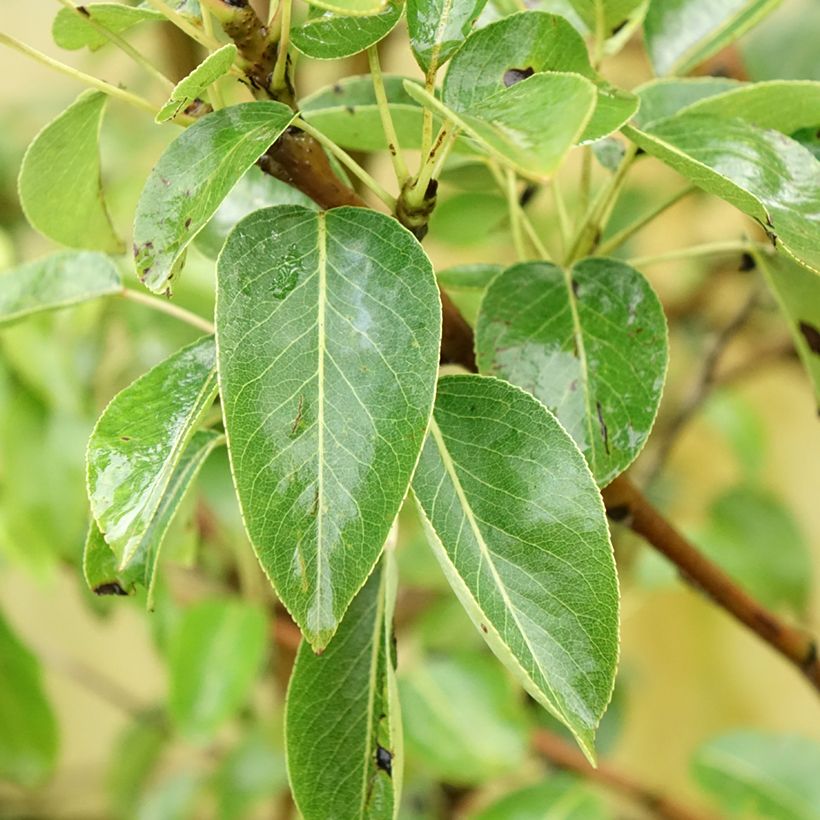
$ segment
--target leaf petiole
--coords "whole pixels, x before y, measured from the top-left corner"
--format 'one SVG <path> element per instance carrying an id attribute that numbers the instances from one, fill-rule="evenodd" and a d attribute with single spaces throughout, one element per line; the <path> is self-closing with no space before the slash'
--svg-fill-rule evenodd
<path id="1" fill-rule="evenodd" d="M 215 329 L 213 324 L 204 318 L 175 304 L 168 300 L 157 297 L 129 288 L 124 288 L 119 295 L 127 300 L 144 305 L 152 309 L 171 316 L 209 334 L 214 333 Z"/>
<path id="2" fill-rule="evenodd" d="M 409 176 L 408 169 L 404 159 L 388 104 L 379 58 L 377 46 L 373 44 L 367 50 L 370 71 L 383 129 L 388 143 L 388 150 L 390 154 L 399 187 L 403 187 Z"/>

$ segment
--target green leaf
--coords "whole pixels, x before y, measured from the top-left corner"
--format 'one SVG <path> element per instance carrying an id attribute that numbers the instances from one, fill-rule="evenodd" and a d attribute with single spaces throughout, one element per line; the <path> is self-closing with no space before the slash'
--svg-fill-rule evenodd
<path id="1" fill-rule="evenodd" d="M 316 651 L 327 646 L 349 604 L 375 564 L 407 488 L 429 420 L 434 393 L 440 342 L 440 303 L 431 264 L 413 236 L 388 216 L 358 208 L 339 208 L 320 214 L 295 206 L 280 206 L 250 214 L 230 235 L 218 263 L 217 331 L 220 385 L 233 472 L 248 531 L 260 561 L 283 601 Z"/>
<path id="2" fill-rule="evenodd" d="M 87 456 L 87 483 L 92 514 L 117 560 L 120 572 L 136 559 L 139 563 L 138 551 L 153 540 L 152 524 L 156 523 L 165 499 L 170 502 L 173 494 L 169 484 L 200 419 L 211 405 L 217 392 L 214 341 L 209 335 L 177 352 L 134 382 L 114 397 L 97 422 L 89 442 Z"/>
<path id="3" fill-rule="evenodd" d="M 74 252 L 66 251 L 57 253 L 0 273 L 0 326 L 9 324 L 35 313 L 63 308 L 101 297 L 122 292 L 122 284 L 118 270 L 109 258 L 102 254 L 93 252 Z"/>
<path id="4" fill-rule="evenodd" d="M 651 431 L 661 398 L 668 360 L 666 324 L 661 303 L 642 274 L 624 263 L 610 259 L 585 259 L 566 271 L 550 263 L 536 262 L 513 265 L 490 284 L 481 305 L 476 328 L 477 363 L 481 373 L 499 376 L 527 390 L 552 411 L 579 446 L 600 486 L 605 486 L 634 461 Z"/>
<path id="5" fill-rule="evenodd" d="M 44 691 L 38 662 L 12 631 L 0 612 L 0 726 L 0 778 L 8 779 L 27 787 L 37 786 L 52 772 L 56 761 L 58 741 L 58 731 L 55 718 Z"/>
<path id="6" fill-rule="evenodd" d="M 436 207 L 430 219 L 430 235 L 433 240 L 457 246 L 467 246 L 492 240 L 494 232 L 498 232 L 502 226 L 508 219 L 509 209 L 507 199 L 498 193 L 473 192 L 471 193 L 457 193 L 447 197 L 439 196 Z"/>
<path id="7" fill-rule="evenodd" d="M 816 774 L 820 769 L 820 745 L 814 740 L 794 735 L 778 735 L 750 730 L 740 730 L 710 740 L 697 751 L 693 760 L 693 773 L 700 785 L 716 798 L 722 809 L 736 816 L 763 816 L 780 820 L 818 820 L 820 816 L 820 782 Z"/>
<path id="8" fill-rule="evenodd" d="M 99 135 L 107 98 L 102 92 L 90 90 L 84 92 L 64 111 L 38 133 L 24 155 L 18 180 L 20 203 L 30 224 L 46 237 L 69 247 L 120 253 L 125 247 L 114 231 L 103 198 L 100 170 Z"/>
<path id="9" fill-rule="evenodd" d="M 767 607 L 778 609 L 788 608 L 801 617 L 805 614 L 810 594 L 812 565 L 811 554 L 800 530 L 789 509 L 769 492 L 751 487 L 738 486 L 731 489 L 719 496 L 710 507 L 707 521 L 695 538 L 699 547 L 734 579 Z"/>
<path id="10" fill-rule="evenodd" d="M 288 769 L 294 801 L 305 820 L 323 820 L 328 817 L 393 818 L 399 807 L 403 761 L 401 726 L 394 673 L 395 658 L 392 646 L 392 613 L 395 596 L 395 576 L 389 564 L 376 569 L 351 604 L 330 647 L 321 655 L 315 655 L 306 641 L 301 644 L 288 688 L 285 722 Z"/>
<path id="11" fill-rule="evenodd" d="M 677 78 L 664 78 L 652 80 L 638 87 L 636 93 L 640 100 L 640 107 L 634 117 L 634 121 L 640 128 L 645 128 L 656 122 L 678 113 L 699 100 L 739 88 L 744 87 L 744 83 L 734 79 L 721 77 L 704 76 L 681 79 Z"/>
<path id="12" fill-rule="evenodd" d="M 161 716 L 149 713 L 139 715 L 137 719 L 123 731 L 117 740 L 111 756 L 109 752 L 109 766 L 106 781 L 109 803 L 117 809 L 117 816 L 133 817 L 142 794 L 152 774 L 158 767 L 162 754 L 170 739 L 161 722 Z"/>
<path id="13" fill-rule="evenodd" d="M 600 797 L 577 777 L 566 773 L 556 773 L 536 784 L 524 787 L 506 794 L 473 817 L 473 820 L 551 820 L 604 820 L 613 816 L 605 807 Z"/>
<path id="14" fill-rule="evenodd" d="M 285 104 L 269 101 L 258 101 L 224 108 L 207 115 L 188 128 L 167 148 L 147 180 L 137 207 L 134 229 L 134 253 L 138 275 L 149 289 L 158 293 L 168 290 L 172 279 L 182 264 L 186 247 L 213 215 L 239 179 L 290 124 L 295 114 Z"/>
<path id="15" fill-rule="evenodd" d="M 647 131 L 625 126 L 624 133 L 648 153 L 657 157 L 703 189 L 725 200 L 758 221 L 790 255 L 813 270 L 820 271 L 820 164 L 809 150 L 777 131 L 765 130 L 738 119 L 726 119 L 700 113 L 683 113 L 654 123 Z"/>
<path id="16" fill-rule="evenodd" d="M 236 46 L 232 44 L 227 44 L 211 53 L 189 74 L 175 86 L 168 100 L 159 111 L 155 117 L 156 123 L 161 123 L 171 119 L 184 110 L 192 103 L 216 81 L 227 74 L 233 64 L 237 54 Z"/>
<path id="17" fill-rule="evenodd" d="M 513 89 L 533 73 L 550 72 L 575 73 L 593 82 L 597 93 L 595 110 L 580 138 L 585 141 L 594 141 L 616 130 L 635 113 L 639 102 L 634 95 L 615 88 L 602 80 L 592 68 L 583 38 L 565 18 L 539 11 L 528 11 L 506 17 L 471 34 L 453 58 L 444 82 L 442 100 L 447 107 L 458 113 L 477 114 L 476 107 L 507 89 Z M 521 111 L 522 122 L 514 123 L 517 127 L 527 124 L 527 119 L 534 111 Z"/>
<path id="18" fill-rule="evenodd" d="M 387 140 L 384 133 L 371 77 L 367 75 L 342 78 L 338 83 L 318 91 L 300 101 L 301 115 L 307 121 L 339 145 L 350 150 L 378 151 L 387 149 Z M 404 88 L 405 77 L 386 75 L 383 78 L 388 105 L 400 145 L 404 149 L 411 150 L 420 149 L 423 114 L 422 106 Z M 418 85 L 415 80 L 406 81 Z"/>
<path id="19" fill-rule="evenodd" d="M 820 279 L 812 272 L 784 257 L 768 257 L 758 254 L 756 260 L 779 304 L 785 316 L 799 356 L 809 376 L 814 389 L 814 394 L 820 409 Z"/>
<path id="20" fill-rule="evenodd" d="M 521 695 L 504 671 L 488 653 L 462 651 L 443 654 L 433 654 L 417 657 L 409 668 L 403 665 L 399 685 L 408 758 L 438 780 L 461 786 L 477 785 L 520 768 L 526 759 L 528 726 L 522 708 Z"/>
<path id="21" fill-rule="evenodd" d="M 448 108 L 431 94 L 413 83 L 405 82 L 405 90 L 422 104 L 454 123 L 476 141 L 482 148 L 526 178 L 541 181 L 548 179 L 583 133 L 595 105 L 595 88 L 590 81 L 577 74 L 551 72 L 535 74 L 474 104 L 469 112 L 457 112 Z"/>
<path id="22" fill-rule="evenodd" d="M 413 489 L 428 526 L 430 542 L 453 589 L 495 654 L 516 674 L 533 697 L 572 730 L 585 754 L 592 760 L 595 729 L 611 696 L 618 653 L 618 587 L 607 524 L 597 488 L 581 453 L 554 417 L 534 397 L 502 381 L 484 376 L 451 376 L 440 379 L 432 424 L 413 482 Z"/>
<path id="23" fill-rule="evenodd" d="M 66 8 L 62 8 L 57 12 L 52 27 L 52 36 L 56 44 L 65 50 L 77 50 L 87 47 L 93 51 L 107 44 L 109 40 L 86 21 L 86 17 Z M 164 15 L 152 8 L 127 6 L 120 3 L 92 3 L 83 6 L 90 18 L 116 34 L 122 34 L 141 22 L 152 20 L 165 20 Z"/>
<path id="24" fill-rule="evenodd" d="M 358 53 L 377 43 L 389 34 L 399 21 L 402 11 L 402 4 L 397 0 L 388 0 L 387 4 L 375 15 L 363 17 L 351 17 L 315 7 L 310 8 L 307 19 L 303 25 L 293 28 L 291 32 L 291 40 L 296 49 L 308 57 L 324 60 L 341 59 Z"/>
<path id="25" fill-rule="evenodd" d="M 310 5 L 342 15 L 358 17 L 364 16 L 368 16 L 376 14 L 384 8 L 389 0 L 306 0 Z"/>
<path id="26" fill-rule="evenodd" d="M 655 73 L 660 75 L 689 73 L 694 67 L 730 44 L 779 5 L 780 0 L 651 0 L 644 24 L 644 40 Z"/>
<path id="27" fill-rule="evenodd" d="M 168 708 L 174 722 L 187 737 L 197 741 L 209 740 L 225 721 L 234 715 L 247 700 L 253 683 L 261 668 L 267 641 L 267 626 L 264 613 L 259 609 L 243 602 L 235 601 L 205 600 L 185 610 L 169 648 L 168 666 L 170 681 Z"/>
<path id="28" fill-rule="evenodd" d="M 588 29 L 592 32 L 597 31 L 598 8 L 600 8 L 604 36 L 608 38 L 617 32 L 628 20 L 638 7 L 642 4 L 643 0 L 570 0 L 570 4 Z"/>
<path id="29" fill-rule="evenodd" d="M 197 802 L 201 795 L 206 782 L 201 771 L 182 770 L 165 777 L 156 784 L 152 784 L 141 801 L 135 815 L 136 820 L 187 820 L 194 815 Z"/>
<path id="30" fill-rule="evenodd" d="M 224 443 L 224 436 L 214 430 L 199 430 L 193 435 L 175 469 L 152 519 L 126 568 L 119 572 L 117 559 L 111 547 L 107 544 L 95 522 L 91 522 L 84 550 L 83 563 L 84 575 L 89 588 L 98 595 L 120 595 L 131 594 L 138 583 L 148 591 L 147 604 L 149 609 L 153 609 L 153 596 L 161 548 L 168 529 L 182 501 L 208 456 L 214 448 Z"/>
<path id="31" fill-rule="evenodd" d="M 437 277 L 440 284 L 454 302 L 459 311 L 470 324 L 474 327 L 485 290 L 491 280 L 503 270 L 502 265 L 477 264 L 456 266 L 438 272 Z"/>
<path id="32" fill-rule="evenodd" d="M 474 24 L 486 4 L 487 0 L 407 0 L 407 22 L 412 50 L 416 60 L 423 72 L 428 73 L 432 70 L 433 73 L 447 61 L 470 33 Z"/>

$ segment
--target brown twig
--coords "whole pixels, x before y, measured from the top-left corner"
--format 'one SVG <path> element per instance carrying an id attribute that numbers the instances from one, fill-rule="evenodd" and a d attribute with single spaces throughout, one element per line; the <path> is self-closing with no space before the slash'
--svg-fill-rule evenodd
<path id="1" fill-rule="evenodd" d="M 609 517 L 625 524 L 673 563 L 683 575 L 711 599 L 797 667 L 816 689 L 820 690 L 820 663 L 816 641 L 811 635 L 784 622 L 741 588 L 721 569 L 701 553 L 680 533 L 675 529 L 628 478 L 621 475 L 602 491 Z"/>
<path id="2" fill-rule="evenodd" d="M 544 729 L 540 729 L 535 732 L 532 741 L 533 749 L 555 766 L 578 774 L 591 782 L 623 795 L 649 811 L 653 817 L 675 820 L 710 820 L 714 815 L 696 812 L 661 793 L 646 787 L 633 778 L 604 763 L 600 763 L 597 768 L 593 768 L 580 751 L 557 735 Z"/>

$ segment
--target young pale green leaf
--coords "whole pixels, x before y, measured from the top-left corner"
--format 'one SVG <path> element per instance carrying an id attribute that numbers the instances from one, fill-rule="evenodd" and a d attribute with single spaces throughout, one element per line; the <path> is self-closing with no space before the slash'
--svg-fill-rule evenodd
<path id="1" fill-rule="evenodd" d="M 437 278 L 440 284 L 449 290 L 458 291 L 466 290 L 483 292 L 494 278 L 503 271 L 502 265 L 477 263 L 460 265 L 445 269 L 437 272 Z"/>
<path id="2" fill-rule="evenodd" d="M 572 730 L 585 754 L 592 760 L 595 729 L 611 696 L 618 653 L 618 585 L 603 505 L 592 475 L 576 445 L 548 410 L 529 394 L 501 380 L 482 376 L 451 376 L 440 379 L 431 428 L 413 480 L 413 489 L 427 524 L 432 546 L 451 585 L 478 629 L 501 661 L 517 675 L 533 697 Z"/>
<path id="3" fill-rule="evenodd" d="M 463 786 L 480 785 L 495 777 L 517 771 L 525 762 L 527 743 L 527 720 L 521 707 L 520 692 L 494 659 L 486 652 L 467 652 L 462 649 L 456 652 L 417 656 L 410 667 L 403 666 L 399 684 L 408 757 L 439 781 Z"/>
<path id="4" fill-rule="evenodd" d="M 118 270 L 110 259 L 101 253 L 63 251 L 0 273 L 0 326 L 6 325 L 32 314 L 66 307 L 101 297 L 118 293 L 122 290 L 122 283 Z"/>
<path id="5" fill-rule="evenodd" d="M 407 0 L 407 22 L 412 50 L 418 64 L 425 73 L 434 72 L 447 61 L 470 33 L 474 24 L 486 4 L 487 0 Z"/>
<path id="6" fill-rule="evenodd" d="M 338 14 L 356 17 L 369 16 L 379 13 L 385 6 L 389 0 L 307 0 L 309 5 Z"/>
<path id="7" fill-rule="evenodd" d="M 18 180 L 20 203 L 30 224 L 46 237 L 69 247 L 116 253 L 123 252 L 124 245 L 114 232 L 103 198 L 100 170 L 99 134 L 107 98 L 102 92 L 90 90 L 84 92 L 62 113 L 39 132 L 25 153 Z"/>
<path id="8" fill-rule="evenodd" d="M 763 129 L 739 119 L 724 119 L 713 115 L 685 112 L 657 122 L 645 131 L 627 126 L 623 132 L 648 153 L 657 157 L 703 189 L 725 200 L 758 221 L 787 253 L 814 271 L 820 271 L 820 163 L 809 150 L 777 131 Z"/>
<path id="9" fill-rule="evenodd" d="M 291 40 L 296 49 L 308 57 L 324 60 L 341 59 L 358 53 L 377 43 L 389 34 L 401 18 L 402 6 L 399 0 L 388 0 L 387 4 L 377 13 L 367 17 L 355 17 L 339 14 L 316 7 L 311 7 L 306 22 L 291 31 Z"/>
<path id="10" fill-rule="evenodd" d="M 286 105 L 270 100 L 232 106 L 208 114 L 183 132 L 166 150 L 148 178 L 137 206 L 134 228 L 134 254 L 138 274 L 146 286 L 155 293 L 167 291 L 174 275 L 182 263 L 187 246 L 213 215 L 239 179 L 290 124 L 295 114 Z"/>
<path id="11" fill-rule="evenodd" d="M 297 189 L 265 173 L 256 166 L 252 166 L 242 177 L 223 201 L 211 219 L 199 233 L 193 242 L 200 252 L 212 259 L 217 258 L 229 233 L 240 220 L 254 211 L 275 205 L 294 204 L 313 209 L 319 208 L 315 202 Z"/>
<path id="12" fill-rule="evenodd" d="M 373 568 L 407 488 L 429 420 L 435 388 L 440 334 L 440 303 L 431 264 L 413 236 L 388 216 L 358 208 L 339 208 L 321 214 L 296 206 L 281 206 L 256 212 L 242 221 L 230 235 L 218 262 L 217 325 L 220 385 L 233 474 L 248 531 L 262 566 L 315 650 L 326 647 L 349 604 Z"/>
<path id="13" fill-rule="evenodd" d="M 263 661 L 267 639 L 267 625 L 264 613 L 256 607 L 237 601 L 204 600 L 185 611 L 169 646 L 168 668 L 170 680 L 168 706 L 172 719 L 185 735 L 197 741 L 208 740 L 245 702 Z"/>
<path id="14" fill-rule="evenodd" d="M 529 391 L 554 413 L 584 454 L 599 485 L 604 487 L 636 458 L 651 431 L 662 394 L 668 360 L 666 324 L 662 306 L 648 282 L 638 271 L 617 260 L 592 258 L 581 261 L 568 271 L 546 262 L 523 263 L 511 267 L 493 281 L 483 298 L 476 326 L 477 364 L 482 373 L 499 376 Z"/>
<path id="15" fill-rule="evenodd" d="M 820 779 L 816 776 L 820 768 L 820 745 L 814 740 L 794 735 L 779 735 L 749 730 L 740 730 L 708 741 L 696 753 L 693 760 L 693 773 L 699 784 L 715 798 L 723 810 L 735 816 L 757 816 L 782 820 L 818 820 L 820 816 Z"/>
<path id="16" fill-rule="evenodd" d="M 155 122 L 161 123 L 173 118 L 188 107 L 192 103 L 216 81 L 227 74 L 233 64 L 237 54 L 236 46 L 232 44 L 227 44 L 211 53 L 189 74 L 176 85 L 167 101 L 156 115 Z"/>
<path id="17" fill-rule="evenodd" d="M 214 430 L 198 430 L 192 437 L 174 471 L 152 519 L 126 568 L 119 571 L 116 555 L 103 537 L 95 521 L 91 521 L 83 555 L 83 568 L 86 581 L 90 589 L 98 595 L 122 595 L 131 594 L 138 583 L 147 590 L 147 607 L 153 609 L 153 595 L 162 544 L 169 527 L 182 501 L 208 456 L 214 448 L 224 443 L 224 436 Z"/>
<path id="18" fill-rule="evenodd" d="M 717 498 L 710 507 L 707 521 L 694 538 L 705 554 L 712 559 L 765 606 L 776 609 L 787 608 L 799 616 L 805 615 L 810 593 L 812 568 L 811 553 L 791 512 L 781 501 L 766 491 L 752 487 L 739 486 L 731 489 Z"/>
<path id="19" fill-rule="evenodd" d="M 292 672 L 286 701 L 285 728 L 288 770 L 294 800 L 304 820 L 323 820 L 329 817 L 352 817 L 371 820 L 391 820 L 398 810 L 403 762 L 401 726 L 394 673 L 395 656 L 392 647 L 392 610 L 395 594 L 395 579 L 386 563 L 375 570 L 351 604 L 330 647 L 318 657 L 303 640 Z"/>
<path id="20" fill-rule="evenodd" d="M 209 335 L 179 351 L 155 367 L 114 397 L 97 422 L 89 442 L 87 454 L 87 482 L 92 514 L 117 559 L 119 571 L 126 569 L 152 537 L 152 529 L 165 499 L 170 499 L 169 484 L 201 417 L 211 405 L 217 392 L 214 341 Z"/>
<path id="21" fill-rule="evenodd" d="M 580 139 L 592 142 L 616 130 L 634 114 L 639 103 L 635 95 L 617 89 L 603 81 L 592 68 L 584 40 L 566 19 L 544 12 L 530 11 L 511 15 L 472 33 L 453 58 L 444 81 L 442 102 L 454 112 L 479 115 L 476 110 L 479 105 L 507 89 L 513 88 L 531 75 L 543 72 L 566 72 L 578 74 L 594 83 L 596 94 L 594 110 Z M 509 125 L 526 126 L 537 105 L 546 104 L 533 101 L 532 108 L 519 112 L 519 121 Z"/>
<path id="22" fill-rule="evenodd" d="M 482 148 L 526 178 L 542 182 L 548 179 L 582 135 L 595 107 L 596 93 L 594 85 L 587 79 L 577 74 L 546 72 L 531 76 L 474 104 L 468 113 L 452 111 L 423 88 L 410 82 L 405 82 L 405 90 L 422 104 L 451 121 L 477 142 Z"/>
<path id="23" fill-rule="evenodd" d="M 659 75 L 676 74 L 686 74 L 700 63 L 730 44 L 779 5 L 780 0 L 651 0 L 644 24 L 644 40 L 655 73 Z"/>
<path id="24" fill-rule="evenodd" d="M 608 38 L 614 35 L 629 21 L 630 17 L 645 0 L 569 0 L 570 4 L 587 28 L 593 33 L 597 31 L 599 19 L 603 30 L 604 37 Z"/>
<path id="25" fill-rule="evenodd" d="M 50 774 L 56 762 L 58 739 L 58 730 L 55 718 L 43 688 L 39 665 L 36 659 L 20 641 L 0 612 L 0 724 L 0 778 L 7 779 L 27 787 L 37 786 Z"/>
<path id="26" fill-rule="evenodd" d="M 118 3 L 104 3 L 84 4 L 85 14 L 79 14 L 67 8 L 61 8 L 55 17 L 52 28 L 52 36 L 56 44 L 65 50 L 78 50 L 86 47 L 95 51 L 110 41 L 86 20 L 90 18 L 116 34 L 122 34 L 141 22 L 152 20 L 164 20 L 164 14 L 150 7 L 133 7 Z"/>
<path id="27" fill-rule="evenodd" d="M 608 811 L 600 797 L 576 776 L 564 773 L 556 773 L 536 784 L 524 787 L 504 795 L 474 816 L 473 820 L 554 820 L 608 820 L 616 816 Z"/>
<path id="28" fill-rule="evenodd" d="M 346 77 L 334 85 L 318 91 L 300 101 L 301 114 L 303 118 L 339 145 L 350 150 L 371 151 L 387 150 L 387 145 L 371 76 Z M 405 77 L 385 75 L 383 79 L 389 108 L 400 146 L 404 149 L 414 150 L 420 148 L 423 116 L 422 106 L 404 88 Z M 417 87 L 417 81 L 405 80 Z"/>
<path id="29" fill-rule="evenodd" d="M 756 261 L 761 269 L 785 316 L 799 356 L 811 380 L 814 390 L 815 397 L 820 408 L 820 279 L 812 272 L 786 258 L 780 257 L 772 258 L 757 254 Z"/>

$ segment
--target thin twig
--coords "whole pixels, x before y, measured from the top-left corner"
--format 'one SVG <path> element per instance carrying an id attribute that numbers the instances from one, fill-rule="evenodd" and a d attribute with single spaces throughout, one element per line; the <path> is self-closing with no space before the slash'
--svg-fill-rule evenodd
<path id="1" fill-rule="evenodd" d="M 192 24 L 163 0 L 147 0 L 148 4 L 156 10 L 159 11 L 172 23 L 191 38 L 202 45 L 210 51 L 214 51 L 221 47 L 221 43 L 213 36 L 209 36 Z"/>
<path id="2" fill-rule="evenodd" d="M 634 257 L 628 260 L 628 264 L 634 267 L 642 267 L 674 261 L 678 261 L 715 256 L 748 253 L 754 250 L 765 251 L 772 251 L 771 247 L 759 242 L 755 242 L 748 240 L 731 240 L 713 242 L 665 252 L 661 254 L 639 257 Z"/>

